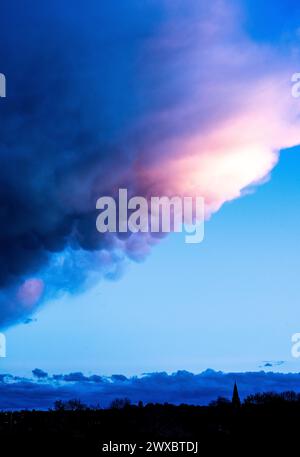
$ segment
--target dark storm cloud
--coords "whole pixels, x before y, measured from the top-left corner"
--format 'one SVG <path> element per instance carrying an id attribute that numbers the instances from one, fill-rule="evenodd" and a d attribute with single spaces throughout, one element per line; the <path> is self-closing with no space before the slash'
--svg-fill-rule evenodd
<path id="1" fill-rule="evenodd" d="M 170 375 L 164 372 L 147 374 L 140 377 L 103 377 L 96 375 L 86 376 L 81 373 L 75 373 L 68 375 L 61 375 L 35 380 L 4 375 L 0 379 L 0 409 L 47 408 L 53 406 L 54 401 L 58 399 L 65 400 L 76 398 L 89 405 L 99 405 L 106 408 L 115 398 L 129 398 L 131 402 L 136 403 L 141 400 L 145 403 L 156 402 L 162 403 L 167 402 L 177 404 L 185 403 L 190 404 L 205 405 L 219 397 L 231 398 L 234 382 L 237 382 L 240 395 L 242 399 L 251 394 L 261 392 L 276 392 L 291 391 L 300 392 L 300 373 L 290 373 L 286 374 L 262 371 L 258 372 L 230 373 L 217 372 L 209 369 L 199 374 L 195 374 L 185 371 L 179 371 Z"/>
<path id="2" fill-rule="evenodd" d="M 133 187 L 131 168 L 136 152 L 125 144 L 125 136 L 139 110 L 135 77 L 140 41 L 150 33 L 157 15 L 155 9 L 148 5 L 146 15 L 135 0 L 129 7 L 120 2 L 90 2 L 88 9 L 82 1 L 72 2 L 72 8 L 57 1 L 47 3 L 30 1 L 25 5 L 13 1 L 2 6 L 0 22 L 0 66 L 7 79 L 7 98 L 0 105 L 0 283 L 1 290 L 0 327 L 25 317 L 35 306 L 41 295 L 52 291 L 31 287 L 29 301 L 27 291 L 21 298 L 17 292 L 26 279 L 38 274 L 49 264 L 55 253 L 63 253 L 67 247 L 78 253 L 77 264 L 70 256 L 61 267 L 56 264 L 47 276 L 47 286 L 52 284 L 52 290 L 75 289 L 83 283 L 94 258 L 86 256 L 80 257 L 81 251 L 94 252 L 103 249 L 113 250 L 114 241 L 97 233 L 95 226 L 95 203 L 100 194 L 113 194 L 118 182 L 128 183 L 128 177 L 121 178 L 126 169 Z M 112 278 L 120 273 L 107 271 L 107 276 Z M 113 264 L 118 262 L 117 258 L 109 260 Z M 85 270 L 77 266 L 83 263 Z"/>
<path id="3" fill-rule="evenodd" d="M 73 292 L 82 291 L 101 276 L 113 280 L 120 277 L 127 258 L 140 261 L 149 250 L 150 237 L 129 237 L 101 236 L 96 229 L 96 200 L 103 195 L 116 195 L 119 188 L 128 188 L 130 194 L 150 196 L 199 192 L 205 198 L 208 214 L 218 210 L 225 202 L 242 195 L 245 187 L 264 181 L 277 161 L 279 148 L 299 144 L 298 111 L 287 90 L 282 68 L 290 76 L 289 52 L 260 47 L 250 41 L 242 29 L 239 9 L 229 0 L 216 2 L 161 0 L 99 1 L 41 2 L 12 0 L 1 5 L 0 28 L 0 72 L 6 74 L 7 96 L 0 104 L 0 328 L 28 319 L 40 303 L 64 291 Z"/>

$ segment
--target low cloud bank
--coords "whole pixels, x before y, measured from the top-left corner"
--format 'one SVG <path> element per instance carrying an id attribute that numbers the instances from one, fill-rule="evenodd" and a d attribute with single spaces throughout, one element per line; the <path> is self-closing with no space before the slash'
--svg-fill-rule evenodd
<path id="1" fill-rule="evenodd" d="M 54 402 L 59 399 L 65 401 L 76 398 L 89 405 L 99 405 L 106 408 L 116 398 L 128 397 L 133 404 L 141 400 L 145 403 L 162 403 L 167 402 L 175 404 L 187 403 L 185 404 L 205 405 L 220 396 L 231 398 L 234 382 L 237 382 L 240 395 L 242 399 L 250 394 L 269 391 L 280 392 L 291 390 L 300 393 L 300 373 L 285 373 L 265 372 L 225 373 L 209 369 L 197 375 L 186 371 L 178 371 L 172 374 L 164 372 L 156 372 L 128 378 L 122 375 L 114 375 L 110 377 L 106 377 L 94 374 L 87 376 L 80 372 L 50 375 L 37 367 L 33 372 L 33 378 L 24 378 L 6 374 L 0 374 L 0 409 L 4 410 L 17 409 L 46 409 L 53 406 Z"/>

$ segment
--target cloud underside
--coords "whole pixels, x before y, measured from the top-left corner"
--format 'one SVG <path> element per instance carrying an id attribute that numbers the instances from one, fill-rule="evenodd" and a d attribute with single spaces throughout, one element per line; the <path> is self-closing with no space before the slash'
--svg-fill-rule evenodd
<path id="1" fill-rule="evenodd" d="M 128 258 L 140 260 L 148 253 L 154 241 L 150 236 L 139 237 L 101 236 L 96 230 L 95 201 L 102 195 L 116 196 L 118 187 L 128 188 L 131 195 L 202 195 L 206 202 L 206 216 L 209 217 L 225 203 L 243 195 L 249 187 L 265 182 L 278 160 L 280 149 L 299 144 L 300 135 L 297 123 L 298 105 L 290 96 L 289 82 L 293 67 L 288 48 L 283 53 L 269 46 L 256 44 L 242 31 L 239 11 L 228 2 L 218 1 L 210 5 L 200 1 L 178 2 L 157 0 L 142 5 L 135 0 L 125 7 L 118 4 L 118 11 L 108 2 L 92 3 L 83 16 L 75 8 L 71 15 L 62 13 L 58 22 L 56 11 L 60 6 L 54 2 L 49 7 L 36 5 L 31 15 L 19 15 L 17 28 L 15 12 L 7 5 L 2 15 L 5 19 L 1 32 L 0 60 L 8 82 L 7 99 L 1 101 L 0 150 L 0 218 L 0 326 L 4 327 L 28 318 L 39 305 L 60 293 L 84 290 L 101 277 L 119 278 Z"/>

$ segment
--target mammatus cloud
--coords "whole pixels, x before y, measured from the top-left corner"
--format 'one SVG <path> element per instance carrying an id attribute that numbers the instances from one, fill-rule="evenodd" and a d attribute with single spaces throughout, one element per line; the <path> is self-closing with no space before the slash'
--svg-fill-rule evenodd
<path id="1" fill-rule="evenodd" d="M 95 201 L 102 195 L 117 195 L 118 187 L 128 188 L 131 194 L 154 195 L 201 195 L 206 199 L 207 218 L 226 202 L 241 196 L 249 187 L 265 181 L 278 160 L 280 149 L 300 143 L 300 131 L 297 126 L 298 106 L 290 95 L 289 81 L 294 69 L 288 48 L 281 51 L 251 41 L 243 31 L 241 12 L 228 1 L 217 1 L 210 5 L 203 1 L 156 0 L 142 3 L 134 0 L 125 5 L 113 2 L 90 2 L 84 13 L 76 1 L 71 14 L 54 1 L 49 6 L 37 5 L 15 14 L 14 4 L 6 5 L 1 18 L 0 36 L 1 40 L 0 61 L 8 82 L 7 97 L 1 104 L 0 145 L 0 218 L 0 327 L 28 318 L 39 304 L 58 293 L 78 291 L 92 284 L 102 276 L 114 279 L 121 275 L 127 258 L 141 259 L 155 241 L 150 237 L 101 236 L 96 229 Z"/>
<path id="2" fill-rule="evenodd" d="M 206 405 L 220 396 L 231 399 L 234 382 L 237 382 L 240 395 L 242 399 L 253 393 L 294 391 L 300 393 L 300 373 L 287 374 L 270 372 L 225 373 L 209 369 L 199 374 L 194 374 L 183 370 L 172 374 L 162 372 L 146 374 L 140 377 L 126 377 L 122 375 L 115 375 L 111 377 L 92 375 L 87 376 L 80 372 L 50 376 L 41 369 L 34 369 L 33 374 L 35 379 L 15 377 L 11 375 L 0 375 L 0 409 L 4 410 L 25 408 L 46 409 L 53 406 L 54 402 L 59 399 L 65 401 L 76 398 L 91 406 L 98 404 L 102 407 L 107 407 L 116 398 L 129 398 L 133 404 L 141 400 L 145 403 L 164 403 Z"/>

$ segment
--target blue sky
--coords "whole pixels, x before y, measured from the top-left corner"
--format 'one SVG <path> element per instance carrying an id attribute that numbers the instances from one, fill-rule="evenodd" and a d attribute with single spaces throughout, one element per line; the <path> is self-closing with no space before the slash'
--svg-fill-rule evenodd
<path id="1" fill-rule="evenodd" d="M 1 360 L 1 370 L 20 374 L 29 373 L 34 365 L 53 372 L 83 371 L 108 375 L 117 372 L 131 375 L 158 370 L 174 371 L 182 369 L 198 372 L 208 367 L 229 371 L 260 370 L 264 361 L 286 361 L 279 369 L 283 371 L 299 371 L 299 360 L 291 357 L 291 335 L 300 330 L 299 302 L 300 294 L 298 280 L 300 270 L 299 249 L 300 218 L 298 210 L 300 199 L 299 174 L 300 159 L 298 149 L 283 151 L 281 158 L 269 181 L 248 195 L 225 205 L 206 225 L 204 242 L 199 245 L 186 245 L 182 234 L 174 234 L 161 241 L 142 263 L 129 262 L 121 279 L 114 281 L 103 281 L 93 289 L 77 296 L 65 296 L 48 304 L 34 315 L 37 320 L 28 325 L 19 325 L 6 332 L 8 357 Z"/>

